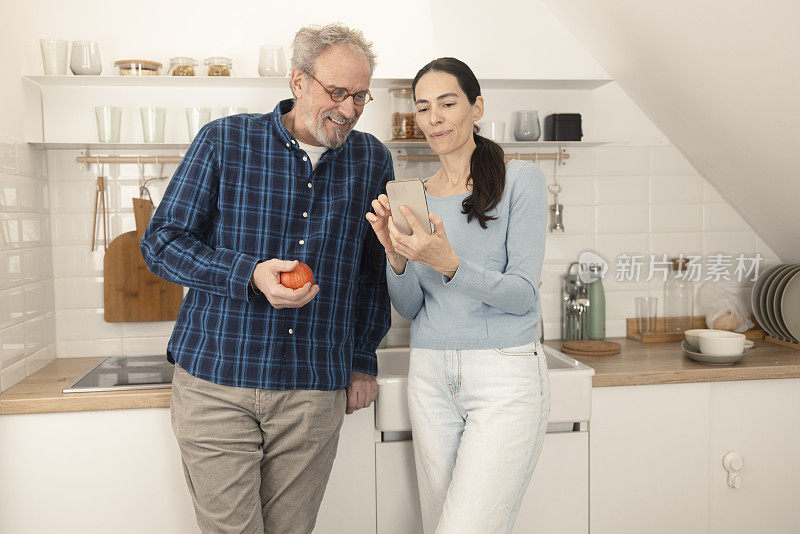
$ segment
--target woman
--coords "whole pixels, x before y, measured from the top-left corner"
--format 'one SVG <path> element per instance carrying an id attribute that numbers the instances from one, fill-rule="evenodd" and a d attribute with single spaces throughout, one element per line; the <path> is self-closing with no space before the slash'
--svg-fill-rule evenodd
<path id="1" fill-rule="evenodd" d="M 541 317 L 538 288 L 542 268 L 547 210 L 544 175 L 535 165 L 516 160 L 505 163 L 502 147 L 476 134 L 475 122 L 483 116 L 484 103 L 476 77 L 468 66 L 455 58 L 439 58 L 420 69 L 412 83 L 417 122 L 432 149 L 439 155 L 442 168 L 424 182 L 434 232 L 429 235 L 403 205 L 399 209 L 413 227 L 410 237 L 397 229 L 385 194 L 372 202 L 374 212 L 365 215 L 387 253 L 387 279 L 393 304 L 401 315 L 412 320 L 408 393 L 417 473 L 425 534 L 510 533 L 540 452 L 549 415 L 549 386 L 545 357 L 538 339 L 538 323 Z"/>

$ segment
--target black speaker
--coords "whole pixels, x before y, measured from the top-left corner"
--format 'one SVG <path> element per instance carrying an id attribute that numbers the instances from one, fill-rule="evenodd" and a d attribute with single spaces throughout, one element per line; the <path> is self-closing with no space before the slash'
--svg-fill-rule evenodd
<path id="1" fill-rule="evenodd" d="M 582 137 L 582 123 L 580 114 L 571 113 L 549 114 L 545 120 L 545 134 L 544 141 L 580 141 Z"/>

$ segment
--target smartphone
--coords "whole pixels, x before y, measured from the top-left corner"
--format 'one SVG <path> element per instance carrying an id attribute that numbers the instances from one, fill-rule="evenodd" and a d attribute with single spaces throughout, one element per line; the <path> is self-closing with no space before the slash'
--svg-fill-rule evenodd
<path id="1" fill-rule="evenodd" d="M 400 231 L 407 235 L 411 235 L 413 233 L 410 225 L 399 209 L 399 205 L 405 205 L 417 219 L 426 233 L 431 234 L 432 232 L 424 186 L 422 180 L 418 179 L 395 180 L 388 182 L 386 186 L 387 193 L 393 218 L 396 225 Z"/>

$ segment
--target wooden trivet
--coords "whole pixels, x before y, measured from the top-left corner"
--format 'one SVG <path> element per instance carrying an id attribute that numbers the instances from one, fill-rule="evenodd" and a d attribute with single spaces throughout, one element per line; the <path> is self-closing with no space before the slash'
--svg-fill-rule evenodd
<path id="1" fill-rule="evenodd" d="M 621 352 L 621 346 L 619 343 L 600 340 L 574 340 L 564 342 L 561 349 L 563 353 L 580 356 L 608 356 L 617 354 Z"/>

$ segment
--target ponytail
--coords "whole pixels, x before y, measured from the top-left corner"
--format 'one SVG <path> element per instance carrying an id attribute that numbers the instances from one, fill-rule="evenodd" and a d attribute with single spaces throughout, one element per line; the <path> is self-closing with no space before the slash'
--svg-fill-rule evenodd
<path id="1" fill-rule="evenodd" d="M 467 221 L 477 218 L 482 228 L 487 229 L 487 221 L 498 219 L 485 213 L 493 209 L 499 202 L 505 187 L 505 174 L 504 151 L 500 145 L 475 133 L 473 136 L 476 146 L 471 157 L 470 168 L 470 180 L 472 184 L 472 194 L 462 201 L 462 213 L 467 214 Z"/>

